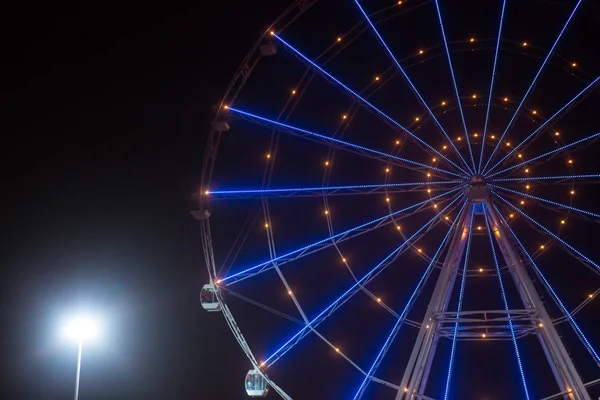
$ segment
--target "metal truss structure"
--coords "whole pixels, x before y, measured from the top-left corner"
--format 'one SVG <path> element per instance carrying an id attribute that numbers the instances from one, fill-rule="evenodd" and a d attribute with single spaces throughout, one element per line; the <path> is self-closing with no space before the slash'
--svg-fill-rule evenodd
<path id="1" fill-rule="evenodd" d="M 553 126 L 596 89 L 600 77 L 577 75 L 584 86 L 548 118 L 524 106 L 544 69 L 553 61 L 564 70 L 564 60 L 555 50 L 582 2 L 578 0 L 550 49 L 535 48 L 541 63 L 524 96 L 517 102 L 495 94 L 496 64 L 501 50 L 512 51 L 524 44 L 502 38 L 506 1 L 502 0 L 497 37 L 482 41 L 495 54 L 489 91 L 480 104 L 486 111 L 483 135 L 471 134 L 463 108 L 470 97 L 461 95 L 453 66 L 453 56 L 467 49 L 462 41 L 447 41 L 442 4 L 437 0 L 417 1 L 399 11 L 396 6 L 368 12 L 358 0 L 353 1 L 361 20 L 317 57 L 307 57 L 285 34 L 285 30 L 318 2 L 305 0 L 294 2 L 260 37 L 240 66 L 216 111 L 206 149 L 200 189 L 194 195 L 193 215 L 200 223 L 203 248 L 215 310 L 220 311 L 256 373 L 284 400 L 292 397 L 269 376 L 269 369 L 308 335 L 314 335 L 352 366 L 361 377 L 353 399 L 362 399 L 371 383 L 386 386 L 395 400 L 442 400 L 428 392 L 432 366 L 441 340 L 452 342 L 443 400 L 449 400 L 458 341 L 511 341 L 525 399 L 531 398 L 519 349 L 519 339 L 536 336 L 559 391 L 543 399 L 592 400 L 589 388 L 600 382 L 597 378 L 585 383 L 559 332 L 560 324 L 572 328 L 583 347 L 600 369 L 600 356 L 574 318 L 600 294 L 599 288 L 577 306 L 568 308 L 537 265 L 545 247 L 556 246 L 594 274 L 600 276 L 600 265 L 559 235 L 567 220 L 600 223 L 600 212 L 572 206 L 576 186 L 600 184 L 600 172 L 574 173 L 571 152 L 589 147 L 600 139 L 600 132 L 589 132 L 567 143 Z M 448 67 L 455 99 L 436 106 L 429 105 L 408 72 L 424 61 L 413 56 L 398 59 L 377 27 L 382 23 L 435 2 L 435 13 L 443 42 L 427 50 L 430 58 L 440 57 Z M 396 321 L 370 365 L 362 365 L 337 346 L 321 331 L 322 325 L 359 293 L 366 295 Z M 214 188 L 213 176 L 222 136 L 233 134 L 237 124 L 270 131 L 269 151 L 260 186 L 248 188 Z M 286 275 L 287 264 L 323 251 L 336 251 L 353 281 L 316 315 L 305 312 Z M 305 67 L 304 74 L 278 114 L 272 118 L 236 104 L 242 89 L 263 58 L 275 57 L 285 50 Z M 271 211 L 273 199 L 322 198 L 328 233 L 291 251 L 277 251 Z M 321 186 L 271 186 L 281 136 L 312 142 L 314 146 L 327 146 L 328 154 Z M 294 323 L 299 329 L 262 361 L 256 357 L 226 300 L 229 295 Z M 321 77 L 351 103 L 336 130 L 323 133 L 288 122 L 313 79 Z M 331 73 L 327 65 L 359 37 L 371 34 L 392 65 L 361 90 L 352 88 Z M 373 96 L 394 78 L 408 86 L 423 110 L 419 123 L 431 123 L 445 144 L 441 151 L 416 133 L 421 125 L 403 123 L 376 106 Z M 402 308 L 397 310 L 375 295 L 369 283 L 409 252 L 428 264 Z M 256 214 L 245 223 L 224 261 L 216 263 L 211 224 L 214 203 L 260 200 Z M 361 274 L 352 268 L 339 245 L 356 240 L 385 227 L 396 227 L 400 240 L 392 251 Z M 384 196 L 389 212 L 337 232 L 332 222 L 330 199 L 345 196 Z M 276 273 L 299 315 L 292 316 L 236 291 L 237 284 L 266 273 Z M 349 154 L 386 167 L 384 183 L 332 184 L 331 165 L 340 154 Z M 399 138 L 391 150 L 383 151 L 343 138 L 350 124 L 359 113 L 368 114 Z M 402 376 L 393 382 L 376 374 L 403 325 L 416 331 L 416 338 Z M 463 295 L 471 277 L 497 277 L 503 309 L 464 310 Z M 257 220 L 264 221 L 269 254 L 266 261 L 241 267 L 235 261 Z M 524 111 L 537 115 L 536 129 L 508 149 L 505 137 Z M 525 201 L 563 216 L 557 229 L 551 229 L 524 212 Z M 474 269 L 469 263 L 474 241 L 492 251 L 494 268 Z M 499 138 L 487 131 L 490 111 L 499 108 L 509 110 L 512 116 Z M 533 251 L 512 228 L 516 216 L 546 241 Z M 569 188 L 571 196 L 566 203 L 530 193 L 530 185 Z M 424 316 L 418 320 L 407 318 L 426 285 L 437 276 Z M 529 175 L 529 169 L 555 160 L 564 160 L 569 172 L 558 175 Z M 441 123 L 443 113 L 458 112 L 463 133 L 453 140 Z M 446 233 L 434 254 L 422 251 L 417 242 L 430 237 L 434 229 Z M 400 206 L 392 205 L 391 195 L 421 195 L 425 199 Z M 551 150 L 536 152 L 535 144 L 543 137 L 551 137 L 555 144 Z M 511 280 L 521 304 L 509 304 L 505 287 Z M 392 168 L 412 173 L 415 179 L 399 181 L 390 177 Z M 405 230 L 400 224 L 417 218 L 425 219 L 417 229 Z M 406 142 L 415 147 L 410 156 L 399 152 Z M 549 298 L 561 315 L 553 316 L 547 302 Z M 540 155 L 522 157 L 521 151 Z M 458 293 L 456 309 L 452 299 Z"/>

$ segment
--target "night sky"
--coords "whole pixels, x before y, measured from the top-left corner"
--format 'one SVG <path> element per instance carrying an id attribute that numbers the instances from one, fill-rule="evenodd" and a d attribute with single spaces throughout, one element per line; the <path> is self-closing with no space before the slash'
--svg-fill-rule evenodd
<path id="1" fill-rule="evenodd" d="M 73 392 L 77 347 L 60 339 L 60 324 L 65 315 L 84 309 L 100 313 L 106 325 L 100 341 L 84 348 L 80 399 L 244 399 L 243 378 L 251 366 L 219 313 L 206 313 L 199 304 L 199 290 L 208 279 L 197 222 L 190 216 L 191 194 L 201 190 L 202 160 L 213 114 L 241 60 L 273 20 L 290 4 L 286 1 L 191 2 L 191 0 L 35 5 L 14 2 L 2 12 L 3 75 L 0 102 L 3 130 L 3 200 L 2 374 L 1 399 L 69 399 Z M 271 129 L 232 118 L 232 130 L 223 137 L 210 189 L 259 188 L 266 163 L 275 162 L 272 187 L 322 185 L 325 160 L 331 160 L 331 184 L 420 181 L 424 174 L 395 167 L 388 179 L 383 172 L 386 163 L 337 151 L 333 160 L 329 147 L 282 134 L 276 154 L 269 162 Z M 529 0 L 509 5 L 505 22 L 506 52 L 499 53 L 497 96 L 510 96 L 510 107 L 493 107 L 489 130 L 500 134 L 576 2 Z M 536 109 L 546 118 L 600 74 L 600 8 L 590 0 L 584 3 L 526 104 L 524 115 Z M 409 0 L 402 7 L 421 6 L 381 24 L 381 30 L 430 104 L 455 100 L 433 2 Z M 353 88 L 366 88 L 379 75 L 385 83 L 371 99 L 438 149 L 444 142 L 430 119 L 412 121 L 424 111 L 371 32 L 366 32 L 326 67 Z M 402 139 L 400 155 L 430 164 L 429 156 L 365 110 L 358 111 L 346 127 L 341 120 L 353 101 L 318 75 L 307 88 L 288 122 L 326 134 L 340 129 L 346 140 L 392 153 L 396 139 Z M 461 93 L 487 96 L 501 2 L 463 1 L 451 6 L 442 0 L 448 38 L 456 41 L 455 67 Z M 313 334 L 267 372 L 296 399 L 351 398 L 362 377 Z M 462 400 L 524 398 L 510 341 L 497 344 L 459 343 L 453 397 Z M 323 325 L 322 333 L 367 369 L 395 320 L 362 292 Z M 211 205 L 216 263 L 222 266 L 240 230 L 249 234 L 229 271 L 239 271 L 269 258 L 259 200 L 223 201 Z M 275 119 L 307 68 L 280 45 L 277 57 L 262 59 L 233 106 Z M 352 281 L 337 252 L 331 249 L 290 264 L 286 276 L 308 315 L 315 315 Z M 323 0 L 282 33 L 313 60 L 362 19 L 352 0 Z M 329 236 L 322 197 L 271 201 L 271 218 L 279 253 Z M 537 259 L 570 310 L 600 287 L 600 278 L 550 242 Z M 227 295 L 228 303 L 258 358 L 268 356 L 300 327 Z M 565 228 L 557 223 L 565 214 L 534 205 L 524 210 L 594 260 L 600 261 L 598 222 L 569 215 Z M 414 252 L 407 252 L 369 287 L 398 312 L 427 263 Z M 339 246 L 359 277 L 401 242 L 390 226 Z M 332 197 L 329 204 L 335 233 L 388 212 L 384 195 Z M 597 88 L 553 127 L 560 130 L 566 144 L 600 131 L 597 114 L 600 98 Z M 300 318 L 276 274 L 272 271 L 239 284 L 239 293 Z M 534 336 L 519 341 L 532 397 L 538 399 L 557 391 Z M 537 175 L 600 173 L 597 141 L 587 147 L 534 167 Z M 571 181 L 562 186 L 537 185 L 533 194 L 599 213 L 598 186 L 575 183 L 576 198 L 568 196 Z M 383 378 L 399 384 L 417 329 L 404 326 L 380 370 Z M 503 308 L 496 277 L 478 279 L 464 294 L 468 309 Z M 600 371 L 566 323 L 558 326 L 585 381 L 599 378 Z M 599 302 L 596 298 L 576 317 L 596 349 L 600 349 Z M 438 351 L 429 388 L 434 398 L 442 397 L 450 341 L 443 342 Z M 547 239 L 519 217 L 512 223 L 527 248 L 535 249 Z M 470 268 L 492 267 L 487 236 L 478 237 Z M 483 132 L 485 102 L 473 102 L 464 111 L 473 130 Z M 522 116 L 515 125 L 514 142 L 520 141 L 544 120 Z M 392 211 L 426 199 L 423 192 L 392 195 Z M 523 151 L 530 157 L 555 148 L 558 142 L 546 131 L 543 139 Z M 462 132 L 455 106 L 439 118 L 454 138 Z M 447 228 L 438 227 L 419 243 L 432 256 Z M 434 215 L 430 210 L 400 222 L 411 234 Z M 433 286 L 430 282 L 408 317 L 419 322 Z M 366 398 L 393 398 L 393 390 L 371 383 Z M 391 5 L 379 0 L 363 4 L 369 12 Z M 544 299 L 554 317 L 559 315 L 549 296 Z M 479 51 L 471 51 L 467 38 L 476 37 Z M 518 309 L 518 298 L 512 289 L 508 300 Z M 418 49 L 427 49 L 426 58 L 418 59 Z M 521 182 L 509 187 L 524 190 Z M 564 164 L 572 156 L 574 167 Z M 527 51 L 518 47 L 527 40 Z M 449 306 L 456 307 L 456 293 Z"/>

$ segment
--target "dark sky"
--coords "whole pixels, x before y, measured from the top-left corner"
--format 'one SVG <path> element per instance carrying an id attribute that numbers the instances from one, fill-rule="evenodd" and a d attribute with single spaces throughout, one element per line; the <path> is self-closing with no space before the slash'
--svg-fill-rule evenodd
<path id="1" fill-rule="evenodd" d="M 14 2 L 2 12 L 3 73 L 0 112 L 3 128 L 3 276 L 1 322 L 3 329 L 1 399 L 64 399 L 72 395 L 77 348 L 58 339 L 60 318 L 74 310 L 99 310 L 107 326 L 101 341 L 84 349 L 81 388 L 81 399 L 243 399 L 243 378 L 250 366 L 219 313 L 204 313 L 198 301 L 199 290 L 207 279 L 198 224 L 189 216 L 190 196 L 200 185 L 204 147 L 214 104 L 218 103 L 241 59 L 267 26 L 286 8 L 288 1 L 197 2 L 178 0 L 170 1 L 35 5 Z M 600 72 L 597 19 L 600 13 L 590 4 L 583 19 L 565 40 L 558 60 L 544 76 L 548 79 L 531 98 L 548 115 Z M 346 398 L 357 384 L 357 375 L 313 338 L 307 339 L 306 352 L 292 354 L 274 375 L 283 379 L 300 398 Z M 262 175 L 263 157 L 269 146 L 269 132 L 240 121 L 224 142 L 214 184 L 222 187 L 257 186 Z M 235 105 L 273 117 L 304 71 L 303 65 L 280 49 L 281 57 L 263 64 Z M 468 362 L 485 364 L 479 344 L 469 347 L 457 367 L 461 391 L 468 388 L 471 377 L 479 382 L 465 399 L 500 399 L 504 393 L 519 393 L 520 388 L 508 347 L 491 349 L 489 358 L 498 358 L 498 380 L 491 379 L 496 363 L 478 372 L 467 369 Z M 516 40 L 527 40 L 548 50 L 572 4 L 534 0 L 511 11 L 506 36 Z M 286 35 L 313 56 L 360 19 L 350 0 L 330 2 Z M 364 321 L 349 313 L 324 328 L 339 344 L 361 348 L 361 366 L 370 362 L 390 321 L 370 309 L 372 304 L 358 301 L 350 306 L 373 317 Z M 282 139 L 280 153 L 290 157 L 277 167 L 274 180 L 279 186 L 321 183 L 325 147 Z M 272 205 L 277 224 L 296 227 L 277 236 L 281 247 L 290 249 L 326 235 L 321 199 L 313 199 L 289 213 L 281 202 Z M 322 80 L 316 80 L 291 122 L 324 130 L 335 127 L 350 102 Z M 348 282 L 337 271 L 320 270 L 316 284 L 309 266 L 334 264 L 339 256 L 331 253 L 289 271 L 311 315 Z M 391 65 L 372 37 L 366 35 L 358 53 L 346 52 L 330 67 L 357 88 Z M 294 325 L 277 325 L 248 306 L 232 303 L 253 344 L 267 355 L 298 327 Z M 429 25 L 406 21 L 383 28 L 386 34 L 401 36 L 397 50 L 405 55 L 441 42 L 431 3 L 417 18 L 432 17 Z M 544 258 L 554 282 L 562 281 L 571 308 L 599 286 L 584 273 L 566 277 L 561 266 L 584 269 L 553 247 L 553 258 Z M 480 6 L 471 11 L 486 16 L 473 21 L 458 9 L 448 11 L 450 37 L 462 40 L 472 34 L 484 38 L 495 36 L 497 13 Z M 215 215 L 227 215 L 215 229 L 217 263 L 222 261 L 241 224 L 258 203 L 236 207 L 215 208 Z M 410 70 L 428 99 L 453 98 L 444 59 Z M 519 74 L 512 69 L 523 54 L 503 58 L 500 91 L 516 98 L 524 92 L 539 61 L 538 52 L 526 59 Z M 491 50 L 471 60 L 457 57 L 457 77 L 467 92 L 488 90 Z M 421 109 L 398 77 L 376 100 L 395 115 L 410 121 Z M 575 139 L 600 130 L 594 111 L 600 102 L 596 92 L 559 127 Z M 379 200 L 354 200 L 334 205 L 349 217 L 335 228 L 350 226 L 385 211 Z M 397 311 L 417 274 L 408 270 L 374 286 Z M 263 290 L 241 285 L 240 291 L 295 312 L 272 276 L 256 278 Z M 371 161 L 360 164 L 341 158 L 348 168 L 334 171 L 332 182 L 365 183 L 382 165 Z M 383 135 L 358 136 L 374 119 L 364 112 L 345 137 L 377 148 L 390 149 L 391 138 Z M 355 262 L 369 265 L 381 256 L 385 240 L 374 235 L 360 247 L 345 247 Z M 235 270 L 267 256 L 260 220 Z M 580 235 L 584 229 L 598 229 L 597 224 L 579 220 L 578 229 L 568 230 L 565 237 L 600 260 L 594 235 Z M 546 394 L 541 376 L 534 375 L 541 354 L 523 347 L 535 394 Z M 597 174 L 600 166 L 592 148 L 579 155 L 576 172 Z M 578 206 L 598 212 L 598 190 L 588 187 L 577 200 Z M 561 62 L 575 58 L 586 67 L 567 78 Z M 599 311 L 597 301 L 581 319 L 590 333 Z M 298 383 L 295 376 L 320 386 L 334 382 L 317 396 Z M 468 293 L 470 304 L 481 304 L 488 288 L 484 285 Z M 541 188 L 537 194 L 565 201 L 558 189 Z M 390 381 L 403 372 L 400 363 L 387 362 Z M 419 134 L 432 139 L 437 133 L 428 122 Z M 531 214 L 549 224 L 556 222 L 556 214 Z M 565 167 L 552 164 L 544 172 L 566 173 Z M 598 377 L 588 361 L 584 368 L 586 377 Z M 452 136 L 461 131 L 457 120 L 445 120 L 452 126 Z M 406 265 L 423 263 L 418 257 L 408 254 Z M 537 247 L 539 237 L 529 234 L 526 244 Z M 531 16 L 539 11 L 543 17 L 531 28 Z M 528 233 L 534 232 L 519 220 L 515 226 Z M 589 357 L 583 350 L 572 350 L 579 358 Z M 519 127 L 523 132 L 534 126 L 526 121 Z M 416 150 L 406 149 L 415 159 L 423 155 Z M 393 355 L 404 358 L 408 345 Z M 508 388 L 498 384 L 503 378 L 512 381 Z M 463 1 L 465 10 L 478 2 Z M 506 122 L 503 114 L 493 128 Z M 414 339 L 407 333 L 399 343 Z M 598 349 L 600 336 L 592 335 Z"/>
<path id="2" fill-rule="evenodd" d="M 3 174 L 4 241 L 1 325 L 6 328 L 2 345 L 3 381 L 0 397 L 8 399 L 58 399 L 72 396 L 77 348 L 56 342 L 57 324 L 61 315 L 81 307 L 106 313 L 110 330 L 101 346 L 84 351 L 81 397 L 91 399 L 240 398 L 246 368 L 240 351 L 219 315 L 203 314 L 197 298 L 205 275 L 198 225 L 188 214 L 190 193 L 199 185 L 205 140 L 211 116 L 210 107 L 218 101 L 232 74 L 254 40 L 285 6 L 262 1 L 255 5 L 242 1 L 205 4 L 190 1 L 129 1 L 93 3 L 3 4 L 3 68 L 1 109 L 4 139 Z"/>

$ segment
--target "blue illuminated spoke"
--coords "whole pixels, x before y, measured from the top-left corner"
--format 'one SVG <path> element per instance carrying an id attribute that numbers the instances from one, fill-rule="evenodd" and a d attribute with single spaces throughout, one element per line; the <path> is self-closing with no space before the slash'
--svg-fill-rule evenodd
<path id="1" fill-rule="evenodd" d="M 312 328 L 316 321 L 318 320 L 341 301 L 350 293 L 368 279 L 387 262 L 393 259 L 396 254 L 398 253 L 419 234 L 435 221 L 449 208 L 463 196 L 459 195 L 454 198 L 451 203 L 450 203 L 422 226 L 414 233 L 376 265 L 372 269 L 337 298 L 337 299 L 324 309 L 314 318 L 273 353 L 265 360 L 265 364 L 268 364 L 275 356 L 306 331 Z"/>
<path id="2" fill-rule="evenodd" d="M 595 213 L 563 204 L 539 197 L 531 195 L 504 187 L 492 184 L 490 186 L 498 189 L 506 191 L 529 198 L 533 199 L 550 204 L 573 211 L 581 213 L 596 218 L 600 218 L 600 214 Z"/>
<path id="3" fill-rule="evenodd" d="M 414 84 L 400 64 L 399 62 L 374 25 L 360 4 L 358 0 L 354 0 L 358 8 L 389 55 L 398 69 L 409 84 L 413 91 L 438 127 L 447 139 L 465 166 L 470 170 L 469 166 L 464 159 L 443 127 Z"/>
<path id="4" fill-rule="evenodd" d="M 314 248 L 325 243 L 331 242 L 336 239 L 344 237 L 350 233 L 358 231 L 381 222 L 387 219 L 391 222 L 394 216 L 416 208 L 431 201 L 455 192 L 462 189 L 465 186 L 460 186 L 426 200 L 417 203 L 394 212 L 359 225 L 337 234 L 333 235 L 297 249 L 256 265 L 220 279 L 220 282 L 224 283 L 259 269 L 261 273 L 274 267 L 272 263 L 277 262 L 280 267 L 284 261 L 292 256 L 298 256 L 307 252 L 312 248 Z"/>
<path id="5" fill-rule="evenodd" d="M 520 147 L 528 141 L 538 133 L 544 128 L 555 118 L 563 111 L 572 104 L 600 80 L 600 76 L 598 76 L 593 82 L 588 85 L 568 102 L 549 118 L 509 152 L 500 160 L 485 173 L 488 174 L 492 172 L 496 168 L 500 165 L 509 157 Z"/>
<path id="6" fill-rule="evenodd" d="M 600 271 L 600 266 L 582 253 L 569 244 L 565 241 L 549 230 L 544 226 L 528 215 L 523 211 L 498 194 L 499 193 L 495 193 L 497 197 L 503 201 L 512 208 L 525 217 L 530 221 L 549 235 L 579 256 L 590 264 L 594 266 L 598 273 Z"/>
<path id="7" fill-rule="evenodd" d="M 510 227 L 508 223 L 498 209 L 496 205 L 493 205 L 506 227 L 510 232 L 521 249 L 528 259 L 530 264 L 535 270 L 537 274 L 545 284 L 545 286 L 551 294 L 578 335 L 586 348 L 595 359 L 596 363 L 600 363 L 600 357 L 597 351 L 593 347 L 578 325 L 547 280 L 515 233 Z"/>
<path id="8" fill-rule="evenodd" d="M 485 120 L 482 141 L 479 162 L 477 172 L 479 175 L 482 171 L 481 170 L 483 157 L 485 146 L 485 140 L 487 136 L 487 130 L 493 90 L 498 56 L 500 44 L 505 11 L 506 1 L 507 0 L 503 0 L 502 9 L 501 13 L 498 33 L 493 66 L 490 86 L 487 107 Z"/>
<path id="9" fill-rule="evenodd" d="M 366 386 L 370 380 L 383 357 L 385 353 L 393 341 L 409 309 L 411 308 L 414 301 L 422 286 L 428 277 L 435 264 L 440 253 L 444 247 L 447 240 L 464 209 L 467 203 L 463 203 L 461 208 L 437 250 L 431 259 L 431 261 L 426 269 L 412 294 L 406 304 L 376 357 L 356 393 L 354 397 L 354 400 L 358 399 L 362 393 L 366 390 Z"/>
<path id="10" fill-rule="evenodd" d="M 367 184 L 361 185 L 348 185 L 336 186 L 314 187 L 286 188 L 253 189 L 225 190 L 213 190 L 204 192 L 207 195 L 221 197 L 243 198 L 256 197 L 264 198 L 279 195 L 292 195 L 306 193 L 313 195 L 333 194 L 376 193 L 389 189 L 405 187 L 428 185 L 436 185 L 457 184 L 464 183 L 464 180 L 448 180 L 446 181 L 403 182 L 397 183 Z"/>
<path id="11" fill-rule="evenodd" d="M 283 127 L 296 132 L 301 133 L 310 137 L 314 137 L 334 143 L 339 144 L 363 151 L 374 154 L 405 163 L 410 164 L 429 169 L 448 174 L 459 177 L 463 177 L 463 175 L 415 161 L 376 150 L 328 136 L 320 134 L 301 128 L 267 118 L 245 111 L 232 107 L 228 107 L 228 110 L 245 116 L 254 119 L 277 126 Z"/>
<path id="12" fill-rule="evenodd" d="M 466 124 L 465 118 L 457 85 L 454 72 L 450 54 L 448 44 L 446 37 L 442 19 L 441 12 L 439 5 L 438 0 L 435 1 L 440 26 L 445 48 L 450 70 L 458 106 L 464 130 L 470 156 L 472 165 L 472 172 L 475 173 L 476 168 L 474 158 L 470 141 Z"/>
<path id="13" fill-rule="evenodd" d="M 463 266 L 463 270 L 456 316 L 457 320 L 455 324 L 448 371 L 445 388 L 444 400 L 448 400 L 451 383 L 452 372 L 455 355 L 456 344 L 459 325 L 458 319 L 462 309 L 463 297 L 467 274 L 467 268 L 469 259 L 472 234 L 472 228 L 475 208 L 475 204 L 472 204 L 471 207 L 469 225 L 469 235 L 467 241 L 465 257 Z"/>
<path id="14" fill-rule="evenodd" d="M 510 120 L 507 126 L 496 145 L 492 153 L 488 159 L 483 169 L 484 173 L 485 172 L 489 164 L 500 146 L 500 144 L 508 131 L 511 127 L 516 117 L 534 86 L 538 78 L 542 72 L 547 62 L 553 53 L 557 45 L 563 34 L 566 30 L 569 24 L 583 0 L 579 0 L 575 6 L 558 36 L 533 79 L 530 85 Z"/>
<path id="15" fill-rule="evenodd" d="M 504 182 L 523 181 L 546 180 L 558 180 L 581 179 L 596 179 L 600 178 L 600 174 L 578 174 L 576 175 L 567 175 L 545 176 L 530 177 L 518 178 L 498 178 L 488 180 L 494 182 Z"/>
<path id="16" fill-rule="evenodd" d="M 465 174 L 469 175 L 466 171 L 431 146 L 405 127 L 376 107 L 364 98 L 327 72 L 278 35 L 274 33 L 271 35 L 278 40 L 302 59 L 307 62 L 327 77 L 336 83 L 373 111 L 395 126 L 408 134 L 412 138 L 427 148 Z"/>
<path id="17" fill-rule="evenodd" d="M 493 237 L 489 222 L 485 202 L 483 206 L 484 217 L 488 234 L 494 262 L 499 280 L 504 307 L 507 312 L 509 309 L 508 304 L 499 265 L 493 241 Z M 519 371 L 520 373 L 526 400 L 530 399 L 526 381 L 518 346 L 514 331 L 513 323 L 510 314 L 507 314 L 509 321 L 509 325 L 518 365 Z"/>
<path id="18" fill-rule="evenodd" d="M 566 145 L 564 145 L 556 149 L 552 150 L 528 160 L 518 163 L 512 166 L 499 171 L 489 175 L 486 175 L 486 178 L 490 178 L 519 167 L 542 158 L 556 153 L 571 147 L 579 144 L 596 138 L 600 136 L 600 132 L 596 133 L 576 141 Z"/>

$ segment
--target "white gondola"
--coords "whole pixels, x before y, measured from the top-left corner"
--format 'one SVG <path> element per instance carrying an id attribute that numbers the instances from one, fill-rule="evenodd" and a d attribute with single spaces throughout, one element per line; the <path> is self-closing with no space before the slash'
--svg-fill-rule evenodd
<path id="1" fill-rule="evenodd" d="M 256 370 L 250 370 L 246 376 L 245 382 L 245 386 L 247 394 L 251 397 L 266 397 L 268 393 L 268 382 L 260 372 Z"/>
<path id="2" fill-rule="evenodd" d="M 221 307 L 219 301 L 218 303 L 216 289 L 213 283 L 204 285 L 201 291 L 200 298 L 201 304 L 204 309 L 211 312 L 221 311 Z"/>

